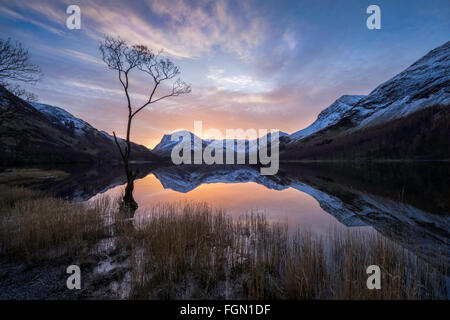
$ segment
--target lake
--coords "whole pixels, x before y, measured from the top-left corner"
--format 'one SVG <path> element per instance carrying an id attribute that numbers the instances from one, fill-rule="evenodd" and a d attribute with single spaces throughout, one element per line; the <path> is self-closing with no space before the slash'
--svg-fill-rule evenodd
<path id="1" fill-rule="evenodd" d="M 212 166 L 202 165 L 158 166 L 141 164 L 134 167 L 139 170 L 138 179 L 135 183 L 135 198 L 139 205 L 137 215 L 145 214 L 151 206 L 163 202 L 192 201 L 202 201 L 224 209 L 230 214 L 237 217 L 250 212 L 264 213 L 268 221 L 286 223 L 290 230 L 302 229 L 324 234 L 331 229 L 357 229 L 363 232 L 377 232 L 395 241 L 399 241 L 425 256 L 439 247 L 448 259 L 449 245 L 448 174 L 448 162 L 437 162 L 333 163 L 316 163 L 312 162 L 293 165 L 282 165 L 276 176 L 261 176 L 258 168 L 240 165 L 220 165 Z M 59 168 L 70 173 L 70 178 L 55 182 L 32 186 L 59 196 L 76 201 L 88 201 L 104 195 L 119 196 L 124 188 L 125 178 L 122 172 L 122 166 L 63 166 Z"/>

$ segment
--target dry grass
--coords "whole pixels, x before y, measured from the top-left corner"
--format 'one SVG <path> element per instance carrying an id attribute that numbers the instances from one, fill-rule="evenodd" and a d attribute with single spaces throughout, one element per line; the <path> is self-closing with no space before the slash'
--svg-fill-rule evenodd
<path id="1" fill-rule="evenodd" d="M 434 253 L 429 257 L 441 257 L 440 261 L 433 259 L 419 259 L 412 251 L 377 234 L 366 234 L 354 231 L 340 232 L 333 230 L 321 237 L 307 232 L 289 233 L 286 225 L 269 224 L 263 215 L 250 214 L 234 219 L 221 210 L 212 208 L 205 203 L 181 203 L 157 205 L 149 212 L 133 218 L 131 214 L 118 211 L 111 199 L 104 198 L 88 203 L 75 203 L 48 197 L 36 192 L 20 188 L 6 188 L 0 187 L 0 256 L 16 259 L 39 260 L 69 255 L 73 256 L 95 255 L 92 250 L 101 238 L 113 236 L 118 244 L 117 252 L 127 253 L 131 272 L 131 290 L 129 297 L 135 299 L 347 299 L 423 299 L 448 298 L 448 257 Z M 382 271 L 382 290 L 368 290 L 366 268 L 370 265 L 379 265 Z"/>
<path id="2" fill-rule="evenodd" d="M 39 193 L 21 188 L 10 188 L 3 190 L 0 202 L 0 254 L 10 258 L 24 258 L 28 260 L 37 260 L 60 256 L 66 254 L 77 255 L 89 244 L 105 236 L 105 215 L 107 211 L 108 199 L 101 199 L 92 204 L 75 203 L 55 198 L 46 197 Z"/>
<path id="3" fill-rule="evenodd" d="M 0 184 L 0 213 L 8 210 L 15 205 L 16 202 L 27 200 L 32 200 L 44 197 L 40 192 L 28 189 L 21 187 L 12 187 Z"/>
<path id="4" fill-rule="evenodd" d="M 70 175 L 64 171 L 58 170 L 44 170 L 37 168 L 8 168 L 0 172 L 0 183 L 9 184 L 19 185 L 24 184 L 35 182 L 40 182 L 52 180 L 60 180 L 68 177 Z"/>
<path id="5" fill-rule="evenodd" d="M 365 234 L 358 232 L 339 232 L 332 229 L 327 237 L 322 238 L 306 232 L 288 233 L 287 226 L 268 224 L 262 215 L 251 214 L 235 220 L 220 210 L 214 210 L 205 204 L 184 203 L 155 206 L 145 218 L 135 219 L 134 224 L 129 220 L 118 229 L 118 234 L 129 247 L 132 259 L 132 291 L 130 297 L 136 299 L 232 298 L 269 299 L 413 299 L 448 298 L 447 279 L 448 269 L 446 256 L 433 266 L 418 258 L 413 253 L 377 234 Z M 367 277 L 366 268 L 374 264 L 380 266 L 382 277 L 382 290 L 369 290 L 366 286 Z"/>

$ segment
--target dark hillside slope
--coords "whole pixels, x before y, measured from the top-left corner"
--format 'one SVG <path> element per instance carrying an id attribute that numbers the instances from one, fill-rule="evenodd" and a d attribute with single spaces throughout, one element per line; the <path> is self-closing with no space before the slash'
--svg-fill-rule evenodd
<path id="1" fill-rule="evenodd" d="M 53 120 L 48 114 L 40 112 L 36 108 L 12 94 L 0 85 L 0 164 L 6 165 L 17 164 L 50 163 L 93 162 L 101 162 L 120 161 L 120 156 L 112 137 L 94 128 L 84 121 L 85 127 L 81 132 L 75 132 L 71 123 L 66 126 Z M 132 160 L 155 161 L 159 159 L 147 148 L 141 145 L 133 144 Z M 64 111 L 68 115 L 77 120 L 82 121 L 76 118 Z"/>
<path id="2" fill-rule="evenodd" d="M 450 110 L 449 105 L 436 105 L 436 106 L 417 111 L 403 118 L 395 119 L 385 123 L 351 132 L 345 135 L 339 134 L 333 135 L 334 131 L 339 132 L 346 123 L 342 121 L 302 140 L 288 145 L 281 154 L 281 159 L 290 160 L 301 159 L 358 160 L 377 159 L 440 160 L 450 159 L 450 131 L 449 127 L 450 121 Z"/>

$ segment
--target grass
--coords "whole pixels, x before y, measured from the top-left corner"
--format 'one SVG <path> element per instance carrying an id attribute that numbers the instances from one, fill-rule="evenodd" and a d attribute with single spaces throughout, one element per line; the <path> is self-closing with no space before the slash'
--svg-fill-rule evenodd
<path id="1" fill-rule="evenodd" d="M 7 169 L 0 171 L 0 184 L 4 184 L 21 185 L 31 183 L 47 181 L 52 180 L 61 180 L 68 177 L 70 175 L 64 171 L 58 170 L 44 170 L 37 168 L 7 168 Z"/>
<path id="2" fill-rule="evenodd" d="M 106 232 L 105 221 L 104 217 L 107 212 L 107 204 L 103 198 L 91 205 L 81 203 L 75 203 L 56 198 L 48 197 L 38 192 L 22 188 L 11 187 L 6 189 L 3 185 L 0 189 L 0 241 L 0 255 L 15 259 L 22 258 L 28 261 L 47 259 L 67 255 L 78 255 L 88 245 L 104 237 Z"/>
<path id="3" fill-rule="evenodd" d="M 139 214 L 133 218 L 129 214 L 113 209 L 118 207 L 110 198 L 102 198 L 90 203 L 75 203 L 46 196 L 38 192 L 20 188 L 0 188 L 0 257 L 31 262 L 53 261 L 54 257 L 87 255 L 96 256 L 92 249 L 102 239 L 113 236 L 118 247 L 115 251 L 126 257 L 130 276 L 113 281 L 130 281 L 129 298 L 134 299 L 435 299 L 448 299 L 448 257 L 440 255 L 441 259 L 432 264 L 417 257 L 414 253 L 376 233 L 367 234 L 355 231 L 344 232 L 333 230 L 323 237 L 309 232 L 289 232 L 286 225 L 268 223 L 264 216 L 256 213 L 244 215 L 237 219 L 204 203 L 177 203 L 156 205 L 147 212 Z M 366 268 L 370 265 L 378 265 L 381 269 L 381 290 L 369 290 L 366 286 L 367 277 Z"/>
<path id="4" fill-rule="evenodd" d="M 435 299 L 448 297 L 447 276 L 449 272 L 445 256 L 433 266 L 417 258 L 414 253 L 377 234 L 367 234 L 351 231 L 346 232 L 331 230 L 325 238 L 306 232 L 289 233 L 286 225 L 269 224 L 263 215 L 255 214 L 244 215 L 239 219 L 233 219 L 221 210 L 215 210 L 205 204 L 182 203 L 155 206 L 149 213 L 134 221 L 134 226 L 130 222 L 117 234 L 123 236 L 131 251 L 132 261 L 132 285 L 131 298 L 138 299 L 231 298 L 256 299 Z M 371 265 L 377 265 L 381 267 L 382 290 L 368 290 L 366 284 L 368 276 L 366 269 Z"/>

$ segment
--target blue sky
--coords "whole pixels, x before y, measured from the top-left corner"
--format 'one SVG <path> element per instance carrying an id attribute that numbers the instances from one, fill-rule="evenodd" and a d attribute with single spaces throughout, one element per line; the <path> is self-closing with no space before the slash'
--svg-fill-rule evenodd
<path id="1" fill-rule="evenodd" d="M 126 112 L 124 97 L 115 74 L 107 69 L 101 60 L 98 48 L 99 42 L 105 34 L 120 36 L 131 43 L 145 44 L 156 50 L 163 48 L 166 54 L 181 67 L 183 80 L 192 85 L 192 93 L 164 101 L 138 115 L 133 133 L 134 140 L 152 147 L 158 142 L 163 134 L 182 128 L 192 130 L 194 120 L 203 120 L 203 128 L 277 128 L 289 133 L 299 130 L 314 121 L 320 111 L 344 94 L 367 94 L 378 85 L 404 69 L 432 49 L 450 40 L 450 0 L 408 1 L 346 1 L 205 1 L 170 0 L 146 1 L 44 1 L 16 1 L 0 0 L 0 22 L 1 38 L 10 37 L 23 43 L 30 51 L 33 62 L 41 66 L 45 76 L 42 81 L 29 90 L 38 94 L 40 102 L 60 106 L 102 130 L 124 133 Z M 77 4 L 81 10 L 81 30 L 66 29 L 66 7 L 71 4 Z M 381 30 L 366 29 L 366 7 L 376 3 L 381 9 Z M 143 99 L 151 83 L 149 79 L 136 73 L 132 84 L 136 103 Z"/>

